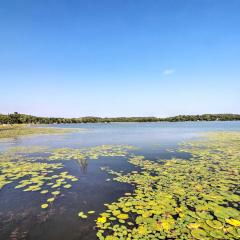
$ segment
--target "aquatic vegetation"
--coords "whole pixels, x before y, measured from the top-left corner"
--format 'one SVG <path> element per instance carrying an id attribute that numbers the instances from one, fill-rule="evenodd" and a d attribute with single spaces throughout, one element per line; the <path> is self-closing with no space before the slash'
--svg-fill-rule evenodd
<path id="1" fill-rule="evenodd" d="M 88 214 L 94 214 L 96 212 L 92 210 L 93 211 L 88 211 Z"/>
<path id="2" fill-rule="evenodd" d="M 65 172 L 61 172 L 57 175 L 51 175 L 57 170 L 63 168 L 63 164 L 54 164 L 35 162 L 29 162 L 17 161 L 13 162 L 9 161 L 10 162 L 0 162 L 0 169 L 1 173 L 0 180 L 0 186 L 1 188 L 8 184 L 13 182 L 17 184 L 14 188 L 21 190 L 25 192 L 29 192 L 40 191 L 40 194 L 46 195 L 50 194 L 55 195 L 59 195 L 61 191 L 53 191 L 50 189 L 59 189 L 62 187 L 69 186 L 67 188 L 70 188 L 71 184 L 65 184 L 69 181 L 76 178 L 75 177 Z"/>
<path id="3" fill-rule="evenodd" d="M 92 210 L 87 212 L 87 213 L 85 213 L 81 211 L 81 212 L 78 213 L 78 215 L 80 218 L 86 219 L 88 217 L 88 215 L 91 215 L 95 213 L 95 211 L 92 211 Z M 87 214 L 89 214 L 87 215 Z"/>
<path id="4" fill-rule="evenodd" d="M 48 204 L 43 204 L 42 203 L 41 208 L 44 209 L 48 208 Z"/>
<path id="5" fill-rule="evenodd" d="M 59 195 L 60 193 L 60 191 L 56 191 L 52 192 L 52 195 Z"/>
<path id="6" fill-rule="evenodd" d="M 37 156 L 28 156 L 29 154 L 45 152 L 47 148 L 34 146 L 32 147 L 20 147 L 10 148 L 6 151 L 0 155 L 0 190 L 7 185 L 13 184 L 12 185 L 16 190 L 20 190 L 24 192 L 39 192 L 48 198 L 47 202 L 53 202 L 55 199 L 48 197 L 52 195 L 56 196 L 60 194 L 60 189 L 66 189 L 72 187 L 71 182 L 78 180 L 75 176 L 69 174 L 65 171 L 61 171 L 65 166 L 61 163 L 55 163 L 43 162 L 41 157 Z M 46 203 L 41 205 L 41 208 L 45 209 L 49 205 Z"/>
<path id="7" fill-rule="evenodd" d="M 44 194 L 48 193 L 48 190 L 43 190 L 39 193 Z"/>
<path id="8" fill-rule="evenodd" d="M 137 167 L 141 167 L 141 171 L 136 171 L 125 174 L 107 169 L 104 169 L 115 176 L 113 180 L 134 185 L 136 189 L 131 193 L 126 194 L 117 201 L 106 205 L 107 210 L 97 218 L 96 223 L 98 230 L 97 235 L 99 239 L 212 239 L 240 239 L 240 193 L 239 189 L 240 177 L 240 133 L 215 133 L 213 134 L 208 134 L 204 139 L 186 143 L 181 147 L 180 151 L 189 153 L 193 156 L 188 160 L 178 159 L 152 161 L 148 160 L 143 156 L 133 156 L 129 158 L 129 162 Z"/>
<path id="9" fill-rule="evenodd" d="M 87 166 L 87 159 L 97 159 L 102 156 L 109 156 L 113 157 L 120 156 L 126 156 L 129 150 L 134 148 L 130 146 L 112 145 L 104 145 L 99 146 L 79 149 L 49 149 L 45 147 L 37 146 L 12 147 L 8 149 L 0 155 L 0 189 L 10 184 L 14 184 L 14 189 L 23 191 L 24 192 L 38 192 L 46 198 L 45 201 L 48 202 L 41 205 L 43 209 L 48 208 L 48 204 L 54 202 L 59 195 L 61 195 L 61 191 L 72 188 L 72 184 L 78 180 L 77 176 L 70 175 L 67 171 L 63 171 L 64 165 L 64 161 L 69 160 L 74 160 L 80 163 L 80 167 Z M 95 211 L 91 211 L 87 214 L 93 214 Z M 61 163 L 54 160 L 63 160 Z"/>
<path id="10" fill-rule="evenodd" d="M 104 216 L 102 216 L 97 219 L 97 223 L 104 224 L 107 220 L 108 219 Z"/>
<path id="11" fill-rule="evenodd" d="M 54 161 L 58 161 L 58 160 L 62 161 L 67 160 L 75 160 L 79 165 L 83 173 L 86 173 L 89 159 L 96 160 L 100 158 L 101 157 L 125 157 L 129 155 L 129 151 L 132 150 L 136 149 L 136 147 L 124 145 L 102 145 L 98 146 L 92 147 L 79 148 L 81 149 L 64 148 L 54 149 L 51 153 L 48 159 Z M 110 179 L 105 180 L 110 182 Z"/>
<path id="12" fill-rule="evenodd" d="M 74 131 L 71 129 L 50 128 L 31 127 L 27 125 L 20 125 L 16 124 L 14 125 L 9 125 L 1 126 L 0 129 L 0 139 L 9 138 L 15 138 L 21 136 L 41 135 L 44 134 L 44 135 L 49 134 L 60 134 L 72 132 Z"/>
<path id="13" fill-rule="evenodd" d="M 69 191 L 79 179 L 65 171 L 65 161 L 77 161 L 85 168 L 89 159 L 98 159 L 102 157 L 121 157 L 128 158 L 129 163 L 137 167 L 137 170 L 126 173 L 113 171 L 106 167 L 100 168 L 113 176 L 105 181 L 116 181 L 135 185 L 134 192 L 127 192 L 115 202 L 106 205 L 107 210 L 96 217 L 97 235 L 99 239 L 213 239 L 240 239 L 240 191 L 239 187 L 240 155 L 239 147 L 240 139 L 240 133 L 218 133 L 210 134 L 203 139 L 183 144 L 180 151 L 189 153 L 192 157 L 188 160 L 176 158 L 165 160 L 151 161 L 142 156 L 136 156 L 129 153 L 136 148 L 131 146 L 117 145 L 105 145 L 75 149 L 68 148 L 52 149 L 41 147 L 17 147 L 9 149 L 0 155 L 0 189 L 8 185 L 17 191 L 32 192 L 38 193 L 42 201 L 39 207 L 44 212 L 49 211 L 64 191 Z M 83 221 L 95 213 L 95 211 L 86 211 L 82 211 L 78 213 L 79 218 Z"/>
<path id="14" fill-rule="evenodd" d="M 83 161 L 87 159 L 97 159 L 100 157 L 123 157 L 128 155 L 128 151 L 131 150 L 136 149 L 136 148 L 132 146 L 120 145 L 101 145 L 99 146 L 93 147 L 79 148 L 81 149 L 62 148 L 53 150 L 52 154 L 49 158 L 49 160 L 78 160 Z"/>
<path id="15" fill-rule="evenodd" d="M 56 199 L 54 198 L 51 198 L 47 199 L 47 202 L 52 202 Z"/>
<path id="16" fill-rule="evenodd" d="M 87 215 L 85 215 L 82 211 L 80 212 L 79 212 L 78 216 L 81 218 L 85 219 L 86 217 L 87 219 Z"/>
<path id="17" fill-rule="evenodd" d="M 39 153 L 43 152 L 45 153 L 49 151 L 48 147 L 42 146 L 19 146 L 15 147 L 11 147 L 7 149 L 5 153 L 11 155 L 13 155 L 20 154 L 25 156 L 29 154 L 35 153 Z"/>
<path id="18" fill-rule="evenodd" d="M 240 220 L 232 219 L 226 219 L 227 220 L 225 221 L 231 225 L 238 227 L 240 227 Z"/>

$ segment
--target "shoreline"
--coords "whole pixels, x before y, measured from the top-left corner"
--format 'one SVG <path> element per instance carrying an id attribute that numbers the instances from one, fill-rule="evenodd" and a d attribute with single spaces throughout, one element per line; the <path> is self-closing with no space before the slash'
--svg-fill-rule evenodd
<path id="1" fill-rule="evenodd" d="M 182 122 L 213 121 L 240 121 L 240 114 L 213 114 L 191 115 L 181 115 L 170 117 L 156 117 L 152 116 L 144 117 L 99 117 L 93 116 L 73 118 L 53 117 L 39 117 L 30 115 L 22 114 L 15 112 L 16 113 L 5 115 L 0 113 L 0 124 L 34 124 L 32 125 L 39 124 L 59 124 L 82 123 L 102 123 L 125 122 Z"/>
<path id="2" fill-rule="evenodd" d="M 6 127 L 19 126 L 24 127 L 22 126 L 32 127 L 41 126 L 56 125 L 65 125 L 85 124 L 116 124 L 135 123 L 144 123 L 142 124 L 149 123 L 191 123 L 210 122 L 239 122 L 240 120 L 240 119 L 235 119 L 231 120 L 200 120 L 192 121 L 188 120 L 184 121 L 121 121 L 103 122 L 77 122 L 73 123 L 69 122 L 61 123 L 63 122 L 57 123 L 28 123 L 30 124 L 21 123 L 15 124 L 7 123 L 1 124 L 0 122 L 0 130 L 1 132 L 1 127 Z"/>

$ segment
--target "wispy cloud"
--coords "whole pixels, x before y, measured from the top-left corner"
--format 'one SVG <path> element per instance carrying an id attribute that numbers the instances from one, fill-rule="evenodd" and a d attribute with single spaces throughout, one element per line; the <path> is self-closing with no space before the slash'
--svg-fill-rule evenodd
<path id="1" fill-rule="evenodd" d="M 175 73 L 175 70 L 173 69 L 164 69 L 162 72 L 162 74 L 166 76 L 171 75 Z"/>

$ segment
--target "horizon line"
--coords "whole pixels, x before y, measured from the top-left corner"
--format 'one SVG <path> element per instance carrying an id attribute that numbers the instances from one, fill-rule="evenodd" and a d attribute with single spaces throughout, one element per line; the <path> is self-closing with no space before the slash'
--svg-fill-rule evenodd
<path id="1" fill-rule="evenodd" d="M 118 116 L 106 117 L 90 115 L 75 117 L 70 117 L 48 116 L 44 116 L 21 113 L 17 112 L 12 112 L 14 113 L 0 113 L 0 115 L 8 115 L 16 113 L 21 115 L 25 115 L 30 116 L 44 118 L 59 118 L 72 119 L 89 118 L 99 118 L 103 119 L 108 118 L 157 118 L 159 119 L 172 118 L 180 116 L 195 116 L 212 115 L 240 115 L 240 113 L 210 113 L 192 114 L 181 114 L 169 116 L 164 117 L 160 116 L 156 116 L 152 115 L 153 116 Z"/>

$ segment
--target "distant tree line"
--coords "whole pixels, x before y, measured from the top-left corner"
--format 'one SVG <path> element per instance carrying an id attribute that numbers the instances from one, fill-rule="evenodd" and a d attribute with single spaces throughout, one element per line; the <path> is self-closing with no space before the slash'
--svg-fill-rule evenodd
<path id="1" fill-rule="evenodd" d="M 229 121 L 240 120 L 240 114 L 214 114 L 192 115 L 182 115 L 171 117 L 164 118 L 150 117 L 126 117 L 106 118 L 94 117 L 88 116 L 90 117 L 72 118 L 62 118 L 42 117 L 38 117 L 30 115 L 22 114 L 16 112 L 6 115 L 0 113 L 0 124 L 49 124 L 72 123 L 99 123 L 122 122 L 158 122 L 162 121 L 173 122 L 196 121 Z"/>

